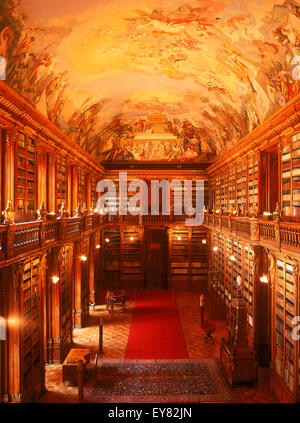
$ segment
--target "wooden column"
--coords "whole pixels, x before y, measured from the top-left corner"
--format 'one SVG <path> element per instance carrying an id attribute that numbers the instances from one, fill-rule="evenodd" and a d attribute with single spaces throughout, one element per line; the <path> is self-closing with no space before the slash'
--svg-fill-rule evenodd
<path id="1" fill-rule="evenodd" d="M 21 373 L 21 353 L 22 349 L 20 328 L 22 320 L 20 314 L 21 305 L 20 302 L 20 293 L 21 279 L 22 281 L 24 267 L 22 263 L 17 263 L 9 267 L 7 276 L 9 280 L 13 282 L 9 284 L 8 293 L 8 316 L 7 320 L 8 364 L 8 376 L 6 397 L 9 402 L 21 402 L 23 399 Z"/>
<path id="2" fill-rule="evenodd" d="M 86 298 L 84 296 L 84 291 L 83 270 L 83 266 L 88 266 L 88 261 L 81 261 L 81 255 L 83 252 L 82 246 L 82 242 L 76 242 L 74 248 L 74 257 L 73 261 L 74 265 L 74 313 L 73 311 L 74 318 L 73 322 L 75 328 L 81 328 L 85 326 L 87 322 L 88 316 L 88 303 L 85 302 L 88 301 L 88 297 Z M 87 254 L 86 252 L 83 253 Z"/>
<path id="3" fill-rule="evenodd" d="M 39 208 L 42 201 L 44 201 L 46 206 L 47 200 L 47 154 L 43 149 L 38 143 L 37 154 L 37 208 Z"/>
<path id="4" fill-rule="evenodd" d="M 89 268 L 89 301 L 94 304 L 95 302 L 95 255 L 97 252 L 95 243 L 96 239 L 95 233 L 94 232 L 90 239 L 90 248 L 88 264 Z"/>
<path id="5" fill-rule="evenodd" d="M 3 178 L 2 183 L 3 181 L 2 188 L 2 211 L 6 208 L 7 203 L 10 199 L 12 202 L 12 209 L 14 210 L 15 205 L 14 204 L 14 174 L 15 166 L 14 159 L 13 130 L 3 130 Z"/>
<path id="6" fill-rule="evenodd" d="M 87 174 L 86 177 L 86 207 L 89 211 L 91 207 L 91 174 Z"/>

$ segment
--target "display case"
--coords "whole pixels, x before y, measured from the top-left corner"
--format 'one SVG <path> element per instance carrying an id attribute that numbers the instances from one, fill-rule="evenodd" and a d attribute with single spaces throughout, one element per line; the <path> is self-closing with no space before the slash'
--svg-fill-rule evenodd
<path id="1" fill-rule="evenodd" d="M 16 144 L 16 155 L 15 153 L 16 160 L 15 167 L 16 171 L 15 180 L 15 199 L 17 216 L 20 215 L 24 217 L 33 217 L 36 212 L 36 199 L 37 195 L 36 186 L 37 182 L 36 171 L 36 141 L 33 139 L 20 132 L 17 132 L 16 137 L 17 137 Z"/>

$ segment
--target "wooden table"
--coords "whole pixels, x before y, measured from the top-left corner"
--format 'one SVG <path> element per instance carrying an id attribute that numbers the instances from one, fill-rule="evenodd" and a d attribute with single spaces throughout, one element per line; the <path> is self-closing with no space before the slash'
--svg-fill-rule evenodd
<path id="1" fill-rule="evenodd" d="M 90 358 L 90 350 L 88 349 L 71 349 L 64 362 L 63 361 L 62 370 L 62 378 L 64 386 L 66 381 L 70 382 L 73 384 L 77 384 L 78 377 L 77 372 L 77 368 L 79 360 L 83 360 L 84 366 L 89 362 Z"/>

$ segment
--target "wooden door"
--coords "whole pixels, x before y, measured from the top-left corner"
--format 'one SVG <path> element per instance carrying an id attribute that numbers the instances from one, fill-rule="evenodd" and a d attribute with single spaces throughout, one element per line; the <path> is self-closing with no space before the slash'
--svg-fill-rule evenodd
<path id="1" fill-rule="evenodd" d="M 167 233 L 165 229 L 161 229 L 157 230 L 148 230 L 145 235 L 145 287 L 152 289 L 167 289 L 168 258 L 168 237 Z"/>

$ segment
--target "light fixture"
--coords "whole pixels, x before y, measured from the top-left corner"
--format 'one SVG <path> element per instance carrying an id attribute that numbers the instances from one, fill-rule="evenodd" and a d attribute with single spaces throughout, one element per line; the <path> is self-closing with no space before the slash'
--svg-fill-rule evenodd
<path id="1" fill-rule="evenodd" d="M 213 249 L 213 251 L 217 252 L 218 250 L 218 246 L 214 246 Z"/>
<path id="2" fill-rule="evenodd" d="M 220 210 L 218 209 L 214 212 L 217 214 L 221 213 L 220 212 Z"/>
<path id="3" fill-rule="evenodd" d="M 205 240 L 204 238 L 202 241 L 202 244 L 206 244 L 207 242 L 206 238 Z"/>
<path id="4" fill-rule="evenodd" d="M 271 213 L 267 211 L 266 211 L 262 214 L 265 216 L 270 216 L 273 214 Z"/>
<path id="5" fill-rule="evenodd" d="M 53 276 L 52 277 L 52 281 L 55 285 L 59 280 L 59 277 L 55 275 Z"/>
<path id="6" fill-rule="evenodd" d="M 96 207 L 94 210 L 94 213 L 98 213 L 98 209 Z"/>
<path id="7" fill-rule="evenodd" d="M 130 241 L 133 241 L 134 239 L 134 237 L 130 237 Z"/>
<path id="8" fill-rule="evenodd" d="M 48 214 L 50 215 L 55 215 L 55 211 L 54 213 L 53 211 Z"/>
<path id="9" fill-rule="evenodd" d="M 178 235 L 177 240 L 180 241 L 181 239 L 180 235 L 179 237 Z"/>
<path id="10" fill-rule="evenodd" d="M 236 260 L 234 255 L 230 255 L 229 259 L 234 262 Z"/>
<path id="11" fill-rule="evenodd" d="M 96 246 L 96 249 L 100 249 L 101 247 L 98 243 Z"/>
<path id="12" fill-rule="evenodd" d="M 109 238 L 105 238 L 105 242 L 108 243 L 110 242 L 110 239 Z"/>
<path id="13" fill-rule="evenodd" d="M 83 255 L 82 254 L 80 258 L 81 260 L 82 261 L 87 261 L 87 256 Z"/>
<path id="14" fill-rule="evenodd" d="M 268 277 L 264 274 L 264 275 L 260 277 L 260 282 L 267 284 L 269 281 Z"/>

